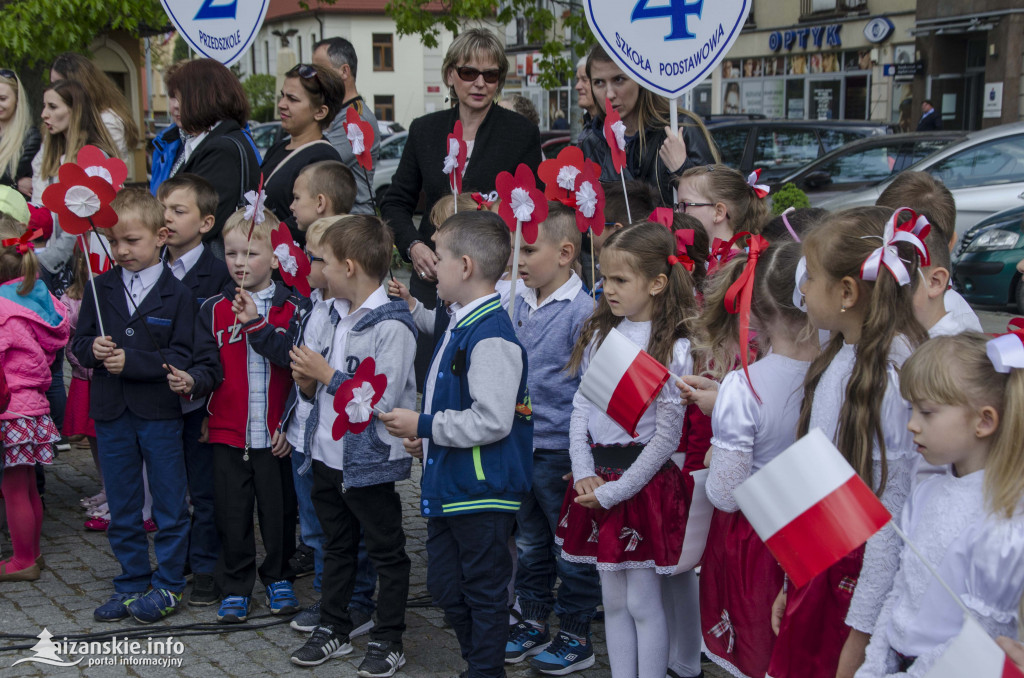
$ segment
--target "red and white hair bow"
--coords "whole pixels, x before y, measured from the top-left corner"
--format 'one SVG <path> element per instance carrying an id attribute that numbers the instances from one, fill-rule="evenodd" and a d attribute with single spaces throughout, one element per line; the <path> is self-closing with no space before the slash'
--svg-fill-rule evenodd
<path id="1" fill-rule="evenodd" d="M 1024 369 L 1024 318 L 1013 318 L 1008 325 L 1008 332 L 988 341 L 987 346 L 987 355 L 996 371 L 1005 374 L 1010 373 L 1012 369 Z"/>
<path id="2" fill-rule="evenodd" d="M 493 191 L 486 195 L 478 192 L 470 194 L 472 198 L 477 204 L 477 212 L 486 209 L 489 210 L 494 203 L 498 200 L 498 195 L 496 191 Z"/>
<path id="3" fill-rule="evenodd" d="M 34 229 L 36 230 L 26 231 L 22 236 L 15 238 L 11 238 L 0 241 L 0 246 L 5 247 L 15 246 L 18 254 L 24 255 L 30 250 L 34 250 L 34 244 L 32 241 L 42 236 L 43 232 L 42 229 Z"/>
<path id="4" fill-rule="evenodd" d="M 451 190 L 456 193 L 461 193 L 463 174 L 465 170 L 467 154 L 467 145 L 463 138 L 463 127 L 461 121 L 456 121 L 452 133 L 447 136 L 446 151 L 443 168 L 444 173 L 448 176 Z"/>
<path id="5" fill-rule="evenodd" d="M 923 266 L 930 261 L 927 249 L 921 237 L 913 232 L 915 228 L 926 236 L 930 227 L 925 218 L 908 208 L 899 208 L 886 222 L 882 238 L 883 244 L 874 250 L 862 264 L 860 277 L 867 281 L 877 281 L 883 267 L 887 268 L 901 286 L 911 283 L 910 274 L 903 260 L 899 257 L 897 246 L 899 242 L 909 243 L 919 252 Z M 896 223 L 901 213 L 910 213 L 911 219 L 903 226 L 898 228 Z"/>
<path id="6" fill-rule="evenodd" d="M 764 198 L 770 193 L 770 187 L 767 185 L 758 183 L 762 169 L 758 168 L 749 174 L 746 181 L 760 200 Z"/>

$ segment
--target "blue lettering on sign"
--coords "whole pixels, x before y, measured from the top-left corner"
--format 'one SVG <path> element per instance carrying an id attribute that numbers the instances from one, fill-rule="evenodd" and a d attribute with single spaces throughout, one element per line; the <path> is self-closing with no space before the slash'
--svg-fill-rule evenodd
<path id="1" fill-rule="evenodd" d="M 803 49 L 807 49 L 810 39 L 815 47 L 822 48 L 823 42 L 832 48 L 841 46 L 840 30 L 843 24 L 834 24 L 826 26 L 818 26 L 781 32 L 775 31 L 769 34 L 769 49 L 774 52 L 778 51 L 782 48 L 790 51 L 797 44 Z"/>
<path id="2" fill-rule="evenodd" d="M 222 19 L 226 18 L 235 19 L 236 17 L 238 0 L 233 0 L 227 4 L 219 5 L 215 5 L 216 0 L 203 0 L 203 3 L 195 15 L 194 20 Z"/>
<path id="3" fill-rule="evenodd" d="M 824 37 L 825 27 L 823 26 L 816 26 L 811 28 L 813 42 L 815 46 L 820 48 Z"/>
<path id="4" fill-rule="evenodd" d="M 839 34 L 842 24 L 835 24 L 827 27 L 826 32 L 826 41 L 829 46 L 841 46 L 841 40 Z"/>
<path id="5" fill-rule="evenodd" d="M 770 34 L 769 39 L 769 49 L 774 52 L 778 51 L 782 45 L 782 36 L 779 31 L 775 31 Z"/>
<path id="6" fill-rule="evenodd" d="M 634 49 L 622 38 L 620 34 L 616 32 L 615 36 L 616 46 L 620 51 L 626 60 L 647 71 L 652 72 L 649 59 Z"/>
<path id="7" fill-rule="evenodd" d="M 801 30 L 797 31 L 799 46 L 803 49 L 807 48 L 810 29 L 805 28 Z"/>
<path id="8" fill-rule="evenodd" d="M 695 34 L 688 29 L 687 21 L 689 15 L 694 15 L 699 18 L 702 14 L 703 0 L 692 2 L 685 0 L 669 0 L 669 6 L 648 7 L 649 0 L 638 0 L 631 14 L 631 21 L 667 17 L 671 18 L 671 30 L 664 40 L 678 40 L 695 38 Z"/>
<path id="9" fill-rule="evenodd" d="M 791 50 L 795 41 L 796 37 L 796 31 L 789 30 L 785 32 L 783 40 L 783 45 L 786 50 Z"/>

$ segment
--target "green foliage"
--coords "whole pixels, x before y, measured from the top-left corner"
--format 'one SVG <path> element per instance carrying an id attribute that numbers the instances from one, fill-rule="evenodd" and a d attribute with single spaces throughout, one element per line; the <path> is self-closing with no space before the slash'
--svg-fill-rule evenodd
<path id="1" fill-rule="evenodd" d="M 261 122 L 268 122 L 274 119 L 276 98 L 276 77 L 268 74 L 251 74 L 241 82 L 250 104 L 252 119 Z"/>
<path id="2" fill-rule="evenodd" d="M 797 187 L 794 183 L 791 182 L 784 185 L 777 191 L 772 194 L 772 210 L 774 215 L 778 215 L 790 207 L 798 209 L 810 207 L 810 203 L 806 193 Z"/>
<path id="3" fill-rule="evenodd" d="M 189 59 L 190 55 L 190 49 L 188 44 L 181 35 L 176 35 L 173 50 L 172 59 L 172 63 L 175 63 Z"/>
<path id="4" fill-rule="evenodd" d="M 109 31 L 122 30 L 134 35 L 166 30 L 169 22 L 158 0 L 0 0 L 0 63 L 12 66 L 29 66 L 42 63 L 48 64 L 59 54 L 66 51 L 84 52 L 97 36 Z"/>

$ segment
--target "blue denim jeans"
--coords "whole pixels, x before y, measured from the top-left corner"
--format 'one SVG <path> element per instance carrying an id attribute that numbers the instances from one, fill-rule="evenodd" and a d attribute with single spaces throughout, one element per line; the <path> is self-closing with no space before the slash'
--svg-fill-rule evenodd
<path id="1" fill-rule="evenodd" d="M 305 453 L 293 451 L 290 455 L 299 516 L 301 541 L 314 550 L 314 577 L 313 586 L 316 591 L 321 591 L 322 585 L 323 559 L 323 547 L 325 536 L 312 501 L 313 479 L 312 467 L 308 468 L 304 475 L 299 475 L 299 470 L 305 462 L 306 458 Z"/>
<path id="2" fill-rule="evenodd" d="M 99 453 L 111 519 L 107 534 L 113 552 L 123 570 L 114 580 L 115 591 L 123 593 L 144 591 L 150 586 L 180 592 L 185 588 L 184 567 L 188 546 L 189 518 L 186 499 L 186 472 L 182 442 L 182 419 L 146 420 L 127 410 L 113 421 L 96 421 Z M 154 573 L 150 565 L 148 536 L 143 525 L 142 512 L 144 501 L 143 462 L 145 462 L 153 502 L 151 515 L 159 528 L 154 537 L 154 549 L 158 565 Z"/>
<path id="3" fill-rule="evenodd" d="M 577 635 L 586 636 L 601 599 L 600 582 L 594 565 L 569 562 L 560 557 L 561 549 L 553 539 L 568 485 L 562 478 L 572 470 L 568 450 L 535 449 L 533 457 L 533 480 L 531 493 L 523 502 L 516 516 L 518 528 L 516 535 L 518 562 L 515 588 L 524 617 L 532 620 L 544 622 L 553 609 L 560 620 L 562 630 Z M 557 577 L 561 580 L 556 599 L 553 591 Z"/>
<path id="4" fill-rule="evenodd" d="M 193 573 L 214 575 L 220 547 L 220 543 L 216 528 L 214 506 L 213 446 L 199 442 L 203 420 L 207 415 L 204 407 L 183 415 L 183 438 L 184 458 L 188 483 L 188 491 L 192 506 L 192 514 L 188 553 L 188 562 Z"/>

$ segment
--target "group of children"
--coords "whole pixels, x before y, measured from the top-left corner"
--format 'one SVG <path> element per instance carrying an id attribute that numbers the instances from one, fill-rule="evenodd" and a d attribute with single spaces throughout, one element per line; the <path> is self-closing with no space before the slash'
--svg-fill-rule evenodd
<path id="1" fill-rule="evenodd" d="M 157 196 L 125 188 L 112 203 L 119 221 L 106 235 L 116 267 L 85 288 L 70 349 L 82 368 L 91 371 L 90 406 L 109 511 L 108 539 L 122 570 L 96 620 L 157 622 L 180 606 L 188 567 L 193 574 L 191 604 L 219 604 L 218 621 L 245 622 L 258 574 L 269 609 L 310 635 L 290 660 L 309 667 L 352 652 L 351 638 L 373 626 L 359 675 L 384 678 L 401 669 L 410 568 L 396 483 L 409 478 L 414 457 L 422 464 L 420 511 L 427 522 L 428 589 L 457 636 L 469 678 L 502 678 L 506 665 L 528 660 L 543 674 L 564 675 L 594 665 L 590 626 L 602 603 L 609 660 L 614 677 L 701 676 L 701 650 L 736 677 L 923 676 L 961 629 L 962 610 L 889 526 L 803 587 L 794 587 L 735 503 L 734 489 L 811 429 L 823 430 L 989 634 L 1015 637 L 1024 579 L 1024 435 L 1024 365 L 997 360 L 972 311 L 948 287 L 955 209 L 949 191 L 926 175 L 904 172 L 872 207 L 835 212 L 801 210 L 770 219 L 764 202 L 740 174 L 723 166 L 696 167 L 681 174 L 675 211 L 657 208 L 661 197 L 644 183 L 608 190 L 603 234 L 590 234 L 594 269 L 579 265 L 583 240 L 572 209 L 554 201 L 534 243 L 523 243 L 517 271 L 510 271 L 510 229 L 485 203 L 456 196 L 435 205 L 438 304 L 432 313 L 389 276 L 393 239 L 376 216 L 348 216 L 355 185 L 338 162 L 309 166 L 296 182 L 293 212 L 306 237 L 311 297 L 302 297 L 274 276 L 290 256 L 270 241 L 274 217 L 238 211 L 223 228 L 225 263 L 214 258 L 201 240 L 211 225 L 217 197 L 205 180 L 186 174 L 167 180 Z M 56 433 L 42 397 L 47 361 L 68 338 L 68 313 L 35 281 L 34 254 L 16 214 L 0 218 L 0 346 L 13 397 L 3 420 L 5 497 L 15 556 L 0 565 L 0 578 L 38 578 L 40 508 L 28 480 L 33 462 L 49 463 Z M 630 432 L 579 391 L 580 379 L 614 328 L 674 374 Z M 696 492 L 705 492 L 715 509 L 699 575 L 679 561 Z M 302 610 L 292 588 L 296 522 L 315 554 L 318 600 Z M 435 346 L 418 410 L 414 359 L 418 341 Z M 145 474 L 151 494 L 158 568 L 152 571 L 143 521 Z M 379 584 L 375 622 L 354 602 L 369 573 L 369 591 Z M 256 567 L 254 508 L 266 555 Z M 710 467 L 703 490 L 690 472 Z M 510 583 L 518 619 L 509 626 Z"/>

